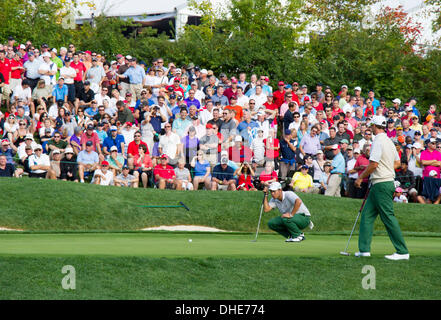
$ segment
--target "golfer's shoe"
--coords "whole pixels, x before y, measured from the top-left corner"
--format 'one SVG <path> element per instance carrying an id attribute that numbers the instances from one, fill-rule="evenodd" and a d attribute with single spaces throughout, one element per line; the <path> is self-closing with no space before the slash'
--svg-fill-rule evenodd
<path id="1" fill-rule="evenodd" d="M 370 252 L 357 252 L 353 255 L 356 257 L 369 257 L 371 256 Z"/>
<path id="2" fill-rule="evenodd" d="M 303 240 L 305 240 L 306 239 L 304 233 L 301 233 L 300 236 L 302 239 Z"/>
<path id="3" fill-rule="evenodd" d="M 310 229 L 312 230 L 314 227 L 314 225 L 312 221 L 310 221 L 309 226 Z"/>
<path id="4" fill-rule="evenodd" d="M 409 260 L 410 256 L 409 254 L 402 254 L 394 253 L 391 255 L 386 255 L 385 258 L 391 260 Z"/>
<path id="5" fill-rule="evenodd" d="M 286 242 L 294 242 L 294 240 L 291 236 L 284 241 Z"/>

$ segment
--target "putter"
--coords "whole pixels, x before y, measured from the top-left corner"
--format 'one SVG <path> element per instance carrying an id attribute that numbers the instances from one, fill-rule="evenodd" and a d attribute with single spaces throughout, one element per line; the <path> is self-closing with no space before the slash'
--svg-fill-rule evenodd
<path id="1" fill-rule="evenodd" d="M 369 193 L 370 187 L 371 186 L 369 186 L 365 196 L 361 207 L 359 211 L 356 219 L 351 232 L 345 250 L 340 252 L 341 255 L 349 256 L 350 254 L 347 250 L 355 228 L 359 218 L 364 206 Z"/>
<path id="2" fill-rule="evenodd" d="M 183 202 L 179 202 L 179 205 L 141 205 L 137 207 L 152 208 L 183 208 L 187 210 L 187 211 L 191 211 L 190 210 Z"/>
<path id="3" fill-rule="evenodd" d="M 257 228 L 255 238 L 254 240 L 251 240 L 251 242 L 257 242 L 257 239 L 260 226 L 263 210 L 265 195 L 264 196 L 261 207 L 259 219 Z"/>

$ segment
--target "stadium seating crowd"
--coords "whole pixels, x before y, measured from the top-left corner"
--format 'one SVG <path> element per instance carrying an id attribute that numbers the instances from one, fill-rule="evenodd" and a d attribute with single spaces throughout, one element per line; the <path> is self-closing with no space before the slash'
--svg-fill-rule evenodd
<path id="1" fill-rule="evenodd" d="M 261 190 L 273 181 L 282 181 L 285 189 L 330 196 L 364 198 L 369 182 L 364 180 L 361 188 L 354 188 L 354 182 L 369 163 L 370 146 L 375 137 L 369 126 L 373 115 L 383 115 L 387 120 L 387 135 L 394 143 L 401 159 L 401 166 L 396 173 L 396 189 L 394 200 L 398 202 L 440 203 L 441 133 L 441 116 L 434 104 L 423 114 L 416 98 L 410 97 L 405 101 L 396 98 L 391 101 L 376 96 L 375 91 L 344 85 L 334 91 L 323 83 L 309 84 L 289 83 L 282 79 L 269 79 L 267 75 L 218 74 L 193 64 L 178 67 L 172 62 L 158 58 L 148 63 L 127 55 L 108 57 L 89 51 L 80 51 L 71 44 L 66 48 L 50 48 L 46 43 L 35 47 L 30 41 L 19 45 L 11 36 L 4 45 L 0 45 L 0 122 L 1 147 L 0 152 L 0 176 L 54 179 L 127 187 L 148 187 L 184 190 Z"/>

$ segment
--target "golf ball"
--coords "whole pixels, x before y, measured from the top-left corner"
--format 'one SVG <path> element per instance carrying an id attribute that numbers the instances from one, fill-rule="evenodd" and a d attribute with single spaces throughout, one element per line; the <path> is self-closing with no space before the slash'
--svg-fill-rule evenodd
<path id="1" fill-rule="evenodd" d="M 192 239 L 187 240 L 190 242 L 192 242 Z"/>

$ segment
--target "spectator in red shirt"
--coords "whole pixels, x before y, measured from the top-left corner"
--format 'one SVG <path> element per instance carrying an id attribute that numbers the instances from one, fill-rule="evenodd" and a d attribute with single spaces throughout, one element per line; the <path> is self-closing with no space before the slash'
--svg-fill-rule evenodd
<path id="1" fill-rule="evenodd" d="M 5 51 L 1 49 L 0 54 L 0 73 L 1 73 L 3 77 L 3 81 L 4 85 L 2 87 L 2 96 L 0 96 L 0 103 L 2 99 L 6 100 L 7 106 L 9 111 L 9 106 L 10 98 L 9 98 L 11 91 L 9 86 L 11 74 L 11 64 L 10 60 L 6 58 Z"/>
<path id="2" fill-rule="evenodd" d="M 262 172 L 259 177 L 260 182 L 263 187 L 269 187 L 269 185 L 273 182 L 279 181 L 278 180 L 278 176 L 276 171 L 274 171 L 274 163 L 271 161 L 267 161 L 265 165 L 265 168 Z"/>
<path id="3" fill-rule="evenodd" d="M 88 124 L 85 132 L 82 134 L 80 142 L 81 142 L 82 150 L 86 150 L 86 144 L 88 141 L 92 141 L 93 145 L 93 150 L 95 150 L 102 158 L 102 155 L 100 141 L 98 134 L 94 131 L 94 127 L 92 124 Z M 100 157 L 100 162 L 102 161 Z"/>
<path id="4" fill-rule="evenodd" d="M 171 88 L 173 89 L 173 92 L 180 92 L 181 95 L 184 99 L 184 91 L 180 85 L 180 83 L 181 79 L 179 77 L 175 77 L 174 80 L 173 84 L 166 87 L 166 90 L 170 90 L 168 89 Z"/>
<path id="5" fill-rule="evenodd" d="M 361 175 L 365 170 L 369 164 L 370 151 L 371 147 L 370 144 L 366 143 L 363 148 L 360 155 L 357 159 L 354 166 L 353 170 L 357 171 L 358 173 L 358 177 L 362 176 Z M 364 179 L 363 180 L 360 188 L 355 188 L 355 197 L 361 199 L 363 199 L 367 191 L 368 185 L 368 178 Z"/>
<path id="6" fill-rule="evenodd" d="M 84 81 L 86 70 L 87 72 L 85 65 L 80 60 L 78 53 L 74 53 L 73 58 L 73 60 L 70 65 L 76 72 L 76 77 L 74 78 L 74 82 L 76 98 L 80 98 L 80 93 L 84 87 L 83 83 L 83 79 Z"/>
<path id="7" fill-rule="evenodd" d="M 231 87 L 227 88 L 224 92 L 223 95 L 227 97 L 229 99 L 230 103 L 231 104 L 232 104 L 231 100 L 232 96 L 236 96 L 237 98 L 237 94 L 238 80 L 234 78 L 232 78 L 231 81 Z"/>
<path id="8" fill-rule="evenodd" d="M 234 139 L 235 143 L 231 148 L 230 146 L 228 150 L 229 158 L 232 162 L 233 161 L 238 164 L 241 163 L 246 162 L 250 163 L 253 155 L 253 153 L 251 149 L 243 144 L 242 138 L 240 135 L 236 135 L 235 140 Z"/>
<path id="9" fill-rule="evenodd" d="M 278 86 L 278 90 L 273 93 L 274 98 L 274 102 L 277 106 L 279 108 L 284 103 L 285 99 L 285 94 L 286 92 L 284 87 L 285 85 L 283 81 L 279 81 Z"/>
<path id="10" fill-rule="evenodd" d="M 155 183 L 159 189 L 166 189 L 164 188 L 181 190 L 181 185 L 176 179 L 176 175 L 173 167 L 168 164 L 168 156 L 164 154 L 160 158 L 160 163 L 154 167 L 154 171 Z"/>
<path id="11" fill-rule="evenodd" d="M 134 158 L 139 155 L 139 149 L 140 145 L 144 145 L 147 147 L 147 144 L 140 139 L 142 135 L 140 131 L 136 131 L 134 134 L 134 140 L 132 141 L 128 144 L 127 155 L 127 163 L 130 168 L 134 167 L 133 166 Z M 146 154 L 150 154 L 149 153 L 148 147 L 146 153 Z"/>
<path id="12" fill-rule="evenodd" d="M 276 138 L 276 131 L 273 129 L 269 129 L 269 134 L 267 138 L 263 140 L 265 147 L 265 160 L 274 162 L 274 166 L 277 170 L 278 168 L 278 163 L 280 146 L 279 139 Z"/>
<path id="13" fill-rule="evenodd" d="M 14 58 L 10 60 L 11 70 L 10 86 L 10 90 L 13 91 L 17 85 L 20 85 L 22 80 L 22 76 L 25 70 L 23 66 L 23 61 L 22 63 L 21 58 L 22 56 L 20 52 L 16 52 L 18 53 L 15 53 Z"/>

